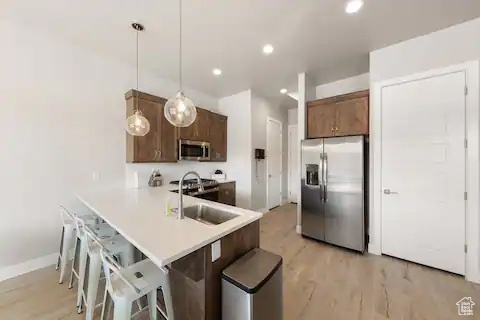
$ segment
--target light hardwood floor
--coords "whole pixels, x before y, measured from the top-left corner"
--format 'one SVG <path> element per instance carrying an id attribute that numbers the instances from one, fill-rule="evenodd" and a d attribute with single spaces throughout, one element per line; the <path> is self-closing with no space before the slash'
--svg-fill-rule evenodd
<path id="1" fill-rule="evenodd" d="M 462 277 L 392 258 L 358 254 L 345 250 L 300 237 L 295 231 L 295 205 L 287 205 L 276 209 L 265 215 L 261 222 L 261 247 L 284 256 L 284 320 L 378 320 L 382 319 L 423 320 L 480 319 L 480 286 L 465 281 Z M 66 284 L 60 285 L 56 283 L 58 274 L 52 266 L 23 276 L 0 283 L 0 320 L 82 320 L 84 315 L 77 315 L 75 309 L 75 290 L 67 290 Z M 458 316 L 456 303 L 463 297 L 471 297 L 477 304 L 474 308 L 474 316 Z M 141 320 L 148 318 L 140 315 Z"/>
<path id="2" fill-rule="evenodd" d="M 458 316 L 456 302 L 465 297 L 471 297 L 477 304 L 474 308 L 474 315 L 469 319 L 480 319 L 480 286 L 466 281 L 459 276 L 385 256 L 363 255 L 311 240 L 300 237 L 295 231 L 296 215 L 296 206 L 291 204 L 279 208 L 265 215 L 261 224 L 261 247 L 284 257 L 284 320 L 373 320 L 388 319 L 411 320 L 441 320 L 464 319 L 469 316 Z"/>

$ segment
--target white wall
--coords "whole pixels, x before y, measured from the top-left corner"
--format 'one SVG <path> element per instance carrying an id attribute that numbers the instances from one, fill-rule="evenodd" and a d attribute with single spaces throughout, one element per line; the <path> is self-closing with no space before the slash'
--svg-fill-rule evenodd
<path id="1" fill-rule="evenodd" d="M 228 117 L 227 145 L 228 153 L 228 162 L 224 164 L 223 168 L 227 175 L 227 178 L 236 181 L 236 188 L 237 206 L 244 208 L 251 208 L 251 195 L 252 189 L 251 176 L 253 152 L 251 133 L 251 123 L 252 119 L 251 114 L 251 91 L 248 90 L 219 100 L 219 110 Z"/>
<path id="2" fill-rule="evenodd" d="M 252 150 L 258 148 L 267 150 L 267 117 L 273 118 L 282 122 L 282 186 L 282 202 L 286 202 L 286 198 L 288 194 L 288 155 L 287 151 L 288 145 L 288 119 L 287 110 L 281 107 L 272 103 L 266 99 L 253 92 L 252 93 L 251 99 L 252 117 L 251 127 L 252 135 Z M 256 161 L 252 155 L 251 159 L 252 165 L 252 197 L 251 208 L 255 210 L 263 209 L 267 209 L 267 183 L 266 160 Z"/>
<path id="3" fill-rule="evenodd" d="M 383 80 L 411 74 L 436 68 L 452 65 L 471 60 L 478 60 L 480 56 L 480 17 L 473 20 L 460 24 L 426 35 L 390 46 L 370 53 L 370 78 L 372 83 Z"/>
<path id="4" fill-rule="evenodd" d="M 372 168 L 378 168 L 381 164 L 380 144 L 381 140 L 376 138 L 380 133 L 379 125 L 373 124 L 373 119 L 380 119 L 380 111 L 376 99 L 375 84 L 382 81 L 431 70 L 459 64 L 467 61 L 480 60 L 480 18 L 463 23 L 423 36 L 396 44 L 392 46 L 379 50 L 370 53 L 371 105 L 370 103 L 371 120 L 370 159 Z M 370 194 L 370 242 L 369 251 L 380 255 L 381 249 L 381 236 L 380 232 L 381 224 L 380 200 L 381 194 L 381 179 L 379 170 L 371 170 L 370 181 L 371 185 Z M 469 195 L 469 205 L 478 204 L 479 194 Z M 469 91 L 477 94 L 480 90 L 478 86 L 469 87 Z M 474 237 L 480 242 L 479 236 L 477 233 Z M 478 141 L 478 136 L 472 138 Z M 478 132 L 478 126 L 475 131 Z M 478 148 L 478 144 L 474 148 Z M 473 149 L 469 148 L 469 152 Z"/>
<path id="5" fill-rule="evenodd" d="M 34 258 L 50 255 L 58 251 L 60 232 L 59 206 L 77 190 L 93 184 L 92 175 L 94 171 L 99 173 L 101 183 L 125 183 L 125 106 L 124 93 L 135 85 L 135 70 L 70 43 L 6 21 L 0 21 L 0 37 L 2 41 L 0 56 L 0 116 L 2 120 L 0 151 L 0 176 L 2 183 L 0 190 L 0 277 L 4 267 L 18 264 Z M 177 89 L 175 84 L 147 74 L 142 69 L 140 90 L 167 97 L 174 94 Z M 217 100 L 207 95 L 191 90 L 185 91 L 196 103 L 216 107 Z"/>
<path id="6" fill-rule="evenodd" d="M 288 112 L 288 123 L 289 125 L 294 124 L 298 124 L 298 107 L 294 109 L 289 109 Z"/>
<path id="7" fill-rule="evenodd" d="M 286 110 L 253 92 L 248 90 L 219 100 L 219 111 L 228 116 L 229 120 L 227 141 L 228 153 L 228 162 L 220 166 L 227 173 L 227 178 L 236 181 L 237 195 L 237 206 L 254 210 L 265 209 L 267 205 L 266 182 L 266 160 L 258 161 L 257 172 L 255 169 L 254 148 L 266 149 L 266 122 L 268 116 L 280 120 L 284 127 L 282 140 L 284 151 L 282 163 L 284 172 L 282 186 L 283 195 L 287 196 L 287 152 L 288 136 L 286 131 L 288 119 Z"/>
<path id="8" fill-rule="evenodd" d="M 316 99 L 320 99 L 335 96 L 354 92 L 369 89 L 370 85 L 370 77 L 369 73 L 365 73 L 357 76 L 352 77 L 321 85 L 316 87 Z"/>
<path id="9" fill-rule="evenodd" d="M 297 112 L 298 118 L 298 136 L 299 144 L 305 139 L 306 135 L 306 108 L 307 102 L 315 99 L 316 90 L 315 86 L 312 81 L 305 72 L 298 74 L 298 114 Z M 296 229 L 297 233 L 301 233 L 301 185 L 299 182 L 297 193 L 298 197 L 297 214 L 297 224 Z M 301 177 L 302 166 L 301 165 L 301 149 L 299 153 L 297 159 L 299 164 L 298 169 L 298 176 Z"/>

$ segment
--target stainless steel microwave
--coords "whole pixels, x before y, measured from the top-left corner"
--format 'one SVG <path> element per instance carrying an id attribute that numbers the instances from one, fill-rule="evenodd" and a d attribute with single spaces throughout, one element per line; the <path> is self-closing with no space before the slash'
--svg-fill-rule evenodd
<path id="1" fill-rule="evenodd" d="M 179 156 L 179 160 L 194 160 L 201 161 L 210 160 L 210 143 L 201 141 L 185 140 L 179 140 L 179 150 L 178 154 Z"/>

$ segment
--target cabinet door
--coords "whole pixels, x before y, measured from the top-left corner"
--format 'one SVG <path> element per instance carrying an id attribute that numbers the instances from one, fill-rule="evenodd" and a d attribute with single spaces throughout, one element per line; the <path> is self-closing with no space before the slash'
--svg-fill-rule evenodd
<path id="1" fill-rule="evenodd" d="M 158 161 L 163 162 L 177 162 L 177 132 L 176 127 L 169 123 L 167 119 L 164 116 L 164 106 L 163 104 L 159 106 L 158 119 L 158 127 L 159 125 L 158 134 L 158 148 L 159 152 L 158 157 Z"/>
<path id="2" fill-rule="evenodd" d="M 307 137 L 312 138 L 329 137 L 334 136 L 335 118 L 335 104 L 321 104 L 319 105 L 309 105 L 307 109 Z"/>
<path id="3" fill-rule="evenodd" d="M 196 137 L 196 126 L 197 118 L 194 123 L 187 127 L 179 127 L 177 131 L 178 133 L 178 138 L 184 140 L 197 140 Z"/>
<path id="4" fill-rule="evenodd" d="M 178 129 L 178 133 L 179 139 L 188 140 L 205 141 L 209 141 L 209 128 L 210 122 L 209 115 L 209 111 L 197 107 L 197 113 L 195 121 L 190 126 L 186 127 L 182 127 Z"/>
<path id="5" fill-rule="evenodd" d="M 336 103 L 336 112 L 335 119 L 336 134 L 337 136 L 360 135 L 368 134 L 369 130 L 369 126 L 368 97 L 364 97 L 355 99 L 342 101 Z"/>
<path id="6" fill-rule="evenodd" d="M 230 182 L 226 183 L 221 183 L 219 187 L 219 202 L 225 204 L 233 206 L 237 205 L 236 204 L 236 187 L 235 182 Z"/>
<path id="7" fill-rule="evenodd" d="M 210 117 L 211 113 L 209 111 L 202 109 L 198 108 L 197 111 L 197 118 L 195 122 L 195 126 L 196 140 L 203 141 L 209 141 L 210 139 L 210 123 L 211 125 Z"/>
<path id="8" fill-rule="evenodd" d="M 155 162 L 158 155 L 157 151 L 158 143 L 157 139 L 158 125 L 158 114 L 159 104 L 148 100 L 138 99 L 138 108 L 142 111 L 143 115 L 150 123 L 150 130 L 147 135 L 143 136 L 144 137 L 130 136 L 127 132 L 127 161 L 132 162 Z M 133 115 L 135 108 L 135 100 L 138 98 L 132 98 L 127 101 L 127 116 Z"/>
<path id="9" fill-rule="evenodd" d="M 211 113 L 210 118 L 211 123 L 209 127 L 209 134 L 211 146 L 211 161 L 227 161 L 227 117 L 215 113 Z"/>

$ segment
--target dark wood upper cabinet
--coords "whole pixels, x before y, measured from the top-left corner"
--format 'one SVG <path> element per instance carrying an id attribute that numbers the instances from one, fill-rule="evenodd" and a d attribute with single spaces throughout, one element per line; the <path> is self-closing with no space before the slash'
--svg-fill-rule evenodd
<path id="1" fill-rule="evenodd" d="M 183 127 L 178 129 L 180 139 L 188 140 L 205 141 L 209 142 L 210 132 L 210 111 L 197 107 L 196 109 L 197 113 L 196 118 L 193 124 L 188 127 Z"/>
<path id="2" fill-rule="evenodd" d="M 179 139 L 186 140 L 197 140 L 196 137 L 196 122 L 199 120 L 196 118 L 193 124 L 187 127 L 181 127 L 177 128 L 178 136 Z M 198 113 L 198 108 L 197 111 Z"/>
<path id="3" fill-rule="evenodd" d="M 227 161 L 227 117 L 219 114 L 211 113 L 210 116 L 211 120 L 211 124 L 209 128 L 210 132 L 209 133 L 211 148 L 211 161 Z"/>
<path id="4" fill-rule="evenodd" d="M 211 117 L 211 113 L 207 110 L 199 108 L 198 107 L 197 111 L 196 128 L 196 134 L 197 140 L 204 141 L 210 141 L 210 133 Z"/>
<path id="5" fill-rule="evenodd" d="M 176 162 L 178 158 L 177 151 L 177 132 L 176 128 L 171 124 L 167 120 L 164 115 L 164 105 L 162 105 L 159 110 L 158 116 L 159 134 L 157 135 L 158 139 L 158 157 L 160 162 Z"/>
<path id="6" fill-rule="evenodd" d="M 335 106 L 330 104 L 322 104 L 320 105 L 314 105 L 308 107 L 307 118 L 307 134 L 308 138 L 313 138 L 334 136 L 335 124 Z"/>
<path id="7" fill-rule="evenodd" d="M 150 131 L 145 137 L 136 137 L 126 134 L 127 153 L 126 157 L 128 162 L 176 162 L 178 159 L 178 139 L 202 141 L 210 142 L 211 146 L 211 161 L 226 161 L 227 157 L 227 117 L 209 111 L 198 107 L 196 119 L 193 124 L 188 127 L 182 128 L 173 127 L 164 116 L 164 106 L 167 101 L 166 99 L 149 94 L 131 90 L 125 94 L 126 104 L 126 113 L 127 117 L 133 114 L 138 99 L 138 107 L 150 123 Z"/>
<path id="8" fill-rule="evenodd" d="M 365 90 L 349 94 L 313 101 L 307 104 L 307 138 L 313 138 L 356 135 L 367 135 L 369 132 L 369 90 Z"/>
<path id="9" fill-rule="evenodd" d="M 150 122 L 150 130 L 148 134 L 142 137 L 136 137 L 126 134 L 127 146 L 127 162 L 175 162 L 177 158 L 176 137 L 176 132 L 175 127 L 168 122 L 163 116 L 164 106 L 166 100 L 155 96 L 133 90 L 125 94 L 127 105 L 127 117 L 133 114 L 136 107 L 137 100 L 138 98 L 138 107 L 142 112 L 144 116 Z"/>
<path id="10" fill-rule="evenodd" d="M 357 135 L 368 135 L 369 128 L 368 97 L 354 99 L 338 102 L 335 106 L 336 110 L 335 121 L 336 127 L 335 134 L 336 136 Z"/>

